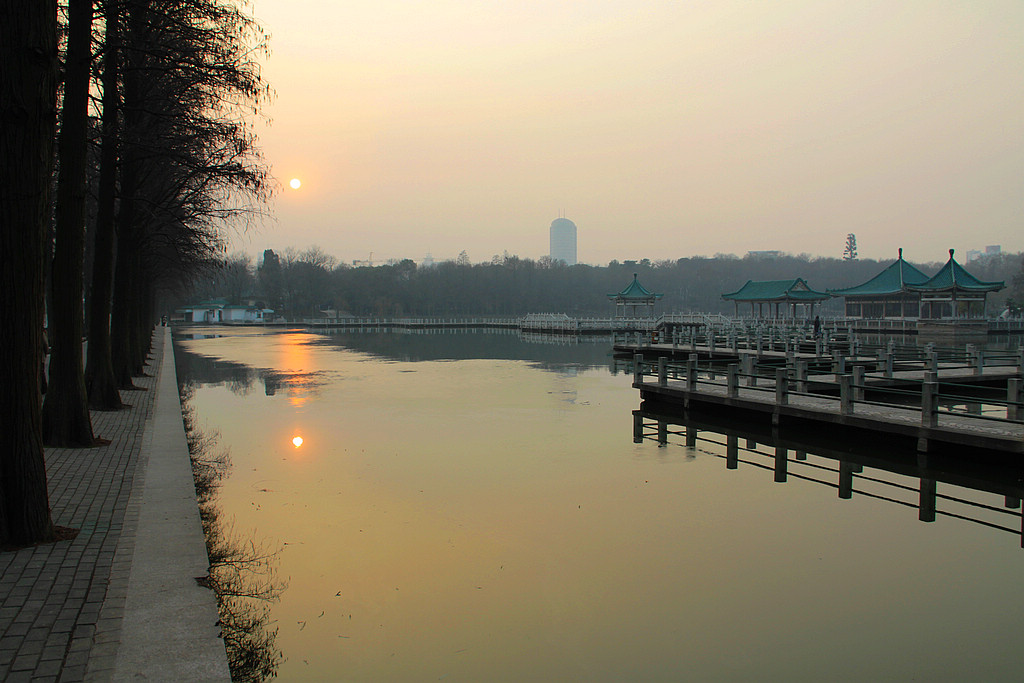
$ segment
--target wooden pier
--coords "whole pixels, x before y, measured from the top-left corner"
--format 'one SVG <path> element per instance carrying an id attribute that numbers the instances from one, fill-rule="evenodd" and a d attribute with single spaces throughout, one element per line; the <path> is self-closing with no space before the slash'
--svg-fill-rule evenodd
<path id="1" fill-rule="evenodd" d="M 963 368 L 923 367 L 895 375 L 895 371 L 869 372 L 861 365 L 854 374 L 812 375 L 801 364 L 763 368 L 752 364 L 753 355 L 745 355 L 743 363 L 732 363 L 724 368 L 710 363 L 701 364 L 699 355 L 693 352 L 684 364 L 663 356 L 652 362 L 639 353 L 634 356 L 634 388 L 638 389 L 645 406 L 664 411 L 684 412 L 692 409 L 727 412 L 741 419 L 767 420 L 774 425 L 789 424 L 816 425 L 834 429 L 837 433 L 887 435 L 922 452 L 941 447 L 980 449 L 1013 454 L 1024 454 L 1024 433 L 1021 366 L 977 366 L 964 373 Z M 965 379 L 990 381 L 1004 386 L 1001 396 L 991 390 L 986 397 L 967 392 L 973 388 Z M 837 389 L 833 392 L 821 392 L 822 385 Z"/>

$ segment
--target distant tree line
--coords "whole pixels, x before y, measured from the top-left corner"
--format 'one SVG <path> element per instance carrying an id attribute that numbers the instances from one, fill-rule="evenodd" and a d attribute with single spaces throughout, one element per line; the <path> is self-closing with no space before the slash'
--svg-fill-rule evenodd
<path id="1" fill-rule="evenodd" d="M 738 290 L 747 280 L 783 280 L 801 277 L 818 291 L 861 284 L 891 264 L 892 260 L 820 258 L 802 255 L 688 257 L 675 260 L 613 261 L 605 266 L 580 265 L 569 266 L 546 257 L 536 260 L 506 254 L 472 265 L 466 257 L 423 267 L 408 259 L 373 267 L 349 267 L 315 247 L 300 252 L 290 248 L 280 255 L 268 249 L 257 264 L 246 254 L 231 254 L 217 270 L 198 280 L 180 304 L 222 298 L 233 304 L 255 302 L 291 319 L 316 317 L 326 310 L 357 316 L 399 317 L 404 316 L 519 316 L 530 313 L 556 312 L 578 317 L 608 317 L 614 310 L 607 296 L 628 287 L 635 272 L 646 289 L 665 294 L 656 309 L 661 312 L 702 312 L 732 314 L 735 308 L 720 295 Z M 1021 268 L 1021 254 L 985 256 L 966 266 L 981 280 L 1005 280 L 1009 288 Z M 917 263 L 928 275 L 937 271 L 943 263 Z M 1005 290 L 991 299 L 999 307 L 1012 290 Z M 841 315 L 841 302 L 833 301 L 825 310 Z"/>
<path id="2" fill-rule="evenodd" d="M 250 122 L 269 93 L 256 61 L 265 41 L 261 28 L 231 0 L 0 0 L 0 296 L 5 320 L 0 332 L 0 411 L 8 418 L 0 435 L 0 546 L 52 539 L 42 446 L 87 447 L 96 444 L 88 409 L 121 409 L 120 389 L 133 388 L 132 377 L 143 373 L 160 295 L 179 290 L 224 254 L 224 225 L 258 215 L 270 188 Z M 49 373 L 41 373 L 47 347 L 44 326 L 48 333 Z M 83 338 L 88 336 L 87 357 L 83 363 Z"/>

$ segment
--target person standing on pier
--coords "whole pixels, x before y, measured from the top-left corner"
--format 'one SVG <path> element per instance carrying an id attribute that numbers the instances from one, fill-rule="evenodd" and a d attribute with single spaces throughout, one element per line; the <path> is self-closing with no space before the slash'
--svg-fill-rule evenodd
<path id="1" fill-rule="evenodd" d="M 813 327 L 813 338 L 816 339 L 820 338 L 821 334 L 821 323 L 820 316 L 816 315 L 814 320 Z"/>

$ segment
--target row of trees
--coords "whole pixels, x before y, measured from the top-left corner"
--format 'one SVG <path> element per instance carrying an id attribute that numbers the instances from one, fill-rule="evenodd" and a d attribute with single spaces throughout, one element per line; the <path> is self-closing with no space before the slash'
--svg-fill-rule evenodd
<path id="1" fill-rule="evenodd" d="M 815 289 L 849 287 L 868 280 L 892 262 L 863 259 L 814 258 L 806 255 L 738 258 L 730 255 L 684 258 L 676 260 L 612 262 L 606 266 L 567 265 L 546 258 L 536 261 L 506 254 L 472 266 L 466 258 L 421 268 L 409 259 L 378 267 L 347 267 L 316 247 L 299 252 L 289 248 L 282 256 L 268 249 L 259 264 L 243 253 L 228 256 L 221 269 L 197 281 L 189 295 L 190 303 L 221 297 L 234 305 L 253 301 L 275 310 L 276 314 L 295 319 L 314 317 L 329 309 L 361 316 L 516 316 L 534 312 L 558 312 L 578 316 L 608 316 L 613 310 L 606 295 L 627 287 L 635 272 L 647 288 L 665 295 L 659 306 L 666 311 L 734 312 L 732 304 L 721 299 L 722 294 L 738 290 L 746 281 L 803 278 Z M 1020 254 L 990 256 L 971 263 L 970 270 L 982 280 L 1005 280 L 1009 286 L 1021 268 Z M 1024 276 L 1020 276 L 1017 295 L 1012 287 L 1006 292 L 1018 302 L 1024 290 Z M 917 264 L 926 273 L 936 272 L 942 264 Z M 1003 299 L 993 300 L 1000 307 Z"/>
<path id="2" fill-rule="evenodd" d="M 122 408 L 119 389 L 132 388 L 132 377 L 143 373 L 159 294 L 188 282 L 223 253 L 226 222 L 257 215 L 270 187 L 249 122 L 269 93 L 255 60 L 265 40 L 260 28 L 231 0 L 1 0 L 0 5 L 0 237 L 1 293 L 6 320 L 0 339 L 0 410 L 11 419 L 0 440 L 0 545 L 32 543 L 52 535 L 42 446 L 88 447 L 95 441 L 88 409 L 112 410 Z M 45 397 L 40 372 L 45 347 L 44 324 L 48 330 L 51 354 Z M 82 339 L 88 332 L 88 356 L 83 364 Z"/>

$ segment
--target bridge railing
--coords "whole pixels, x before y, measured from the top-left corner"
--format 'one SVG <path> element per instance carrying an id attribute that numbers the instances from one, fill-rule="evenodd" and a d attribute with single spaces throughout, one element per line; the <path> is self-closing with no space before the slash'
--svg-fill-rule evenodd
<path id="1" fill-rule="evenodd" d="M 870 373 L 862 366 L 857 366 L 847 373 L 828 373 L 829 379 L 834 378 L 839 390 L 837 396 L 808 391 L 808 386 L 814 379 L 807 366 L 781 367 L 774 365 L 759 365 L 752 355 L 743 356 L 741 363 L 730 364 L 723 370 L 708 363 L 702 367 L 695 353 L 686 362 L 671 361 L 665 356 L 653 361 L 645 360 L 642 354 L 634 355 L 634 384 L 644 384 L 647 377 L 655 377 L 658 385 L 666 387 L 671 383 L 680 383 L 689 391 L 699 393 L 701 384 L 724 387 L 727 398 L 738 398 L 741 391 L 773 393 L 775 405 L 789 405 L 792 396 L 802 396 L 836 403 L 831 409 L 842 415 L 854 415 L 858 404 L 919 412 L 921 426 L 932 428 L 938 426 L 939 414 L 945 414 L 977 420 L 1024 424 L 1024 381 L 1019 377 L 1008 378 L 1005 398 L 992 395 L 981 397 L 949 391 L 940 392 L 938 371 L 926 371 L 923 380 L 904 380 L 901 387 L 880 386 L 866 382 L 872 376 L 885 377 L 884 373 Z M 892 400 L 866 399 L 867 392 Z M 944 382 L 943 386 L 965 389 L 972 387 Z"/>

